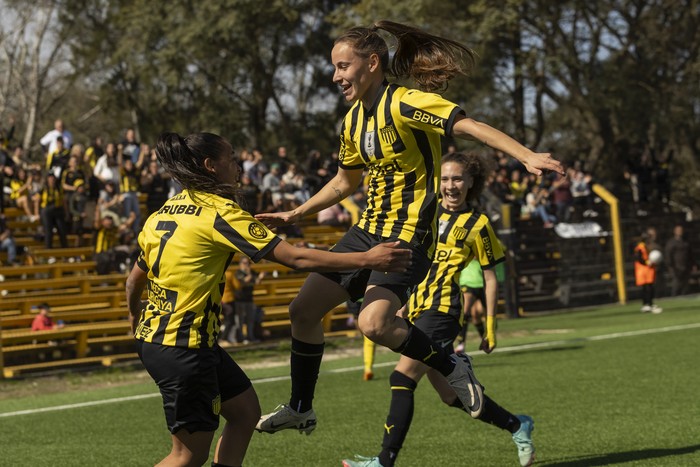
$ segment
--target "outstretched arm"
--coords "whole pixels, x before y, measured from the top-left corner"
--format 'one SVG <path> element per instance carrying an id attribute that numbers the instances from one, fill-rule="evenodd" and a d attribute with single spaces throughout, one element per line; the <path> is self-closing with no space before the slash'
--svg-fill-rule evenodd
<path id="1" fill-rule="evenodd" d="M 346 170 L 339 168 L 338 173 L 312 197 L 299 207 L 291 211 L 275 213 L 265 213 L 254 216 L 268 227 L 273 228 L 282 225 L 294 224 L 300 220 L 305 216 L 315 214 L 320 211 L 341 201 L 354 192 L 361 180 L 362 176 L 362 169 Z"/>
<path id="2" fill-rule="evenodd" d="M 494 268 L 483 270 L 484 280 L 484 289 L 486 301 L 486 334 L 480 346 L 480 349 L 487 353 L 491 353 L 496 346 L 496 340 L 495 327 L 498 285 L 496 274 Z"/>
<path id="3" fill-rule="evenodd" d="M 542 170 L 550 170 L 564 175 L 564 170 L 562 164 L 558 161 L 552 158 L 551 154 L 547 153 L 535 153 L 501 131 L 481 122 L 465 117 L 460 118 L 458 117 L 453 127 L 453 132 L 454 136 L 464 139 L 474 138 L 493 148 L 501 151 L 515 158 L 525 165 L 526 169 L 531 173 L 538 175 L 542 174 Z"/>

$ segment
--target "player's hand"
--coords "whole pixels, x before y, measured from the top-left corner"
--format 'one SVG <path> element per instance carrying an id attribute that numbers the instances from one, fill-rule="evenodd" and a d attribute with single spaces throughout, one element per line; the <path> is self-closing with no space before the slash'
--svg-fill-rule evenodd
<path id="1" fill-rule="evenodd" d="M 490 338 L 489 340 L 489 336 L 485 336 L 482 340 L 480 344 L 479 349 L 483 351 L 487 354 L 489 354 L 495 349 L 497 344 L 496 343 L 495 335 Z"/>
<path id="2" fill-rule="evenodd" d="M 559 173 L 564 176 L 565 172 L 562 163 L 553 158 L 550 153 L 533 153 L 523 162 L 528 172 L 541 176 L 543 170 L 547 170 Z"/>
<path id="3" fill-rule="evenodd" d="M 479 347 L 483 351 L 488 354 L 494 350 L 496 346 L 496 320 L 495 316 L 487 315 L 486 318 L 486 332 L 484 337 Z"/>
<path id="4" fill-rule="evenodd" d="M 367 264 L 366 268 L 384 272 L 404 272 L 411 266 L 411 250 L 400 247 L 400 242 L 396 241 L 395 242 L 383 243 L 375 246 L 366 253 Z"/>
<path id="5" fill-rule="evenodd" d="M 273 228 L 281 226 L 294 224 L 301 219 L 301 215 L 297 214 L 293 211 L 287 211 L 285 212 L 263 213 L 255 215 L 255 218 L 261 222 L 269 228 Z"/>

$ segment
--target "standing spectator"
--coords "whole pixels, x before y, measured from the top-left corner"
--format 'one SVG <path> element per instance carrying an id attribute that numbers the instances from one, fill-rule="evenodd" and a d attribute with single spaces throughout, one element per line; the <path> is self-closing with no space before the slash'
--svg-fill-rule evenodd
<path id="1" fill-rule="evenodd" d="M 97 178 L 100 192 L 104 191 L 105 185 L 109 182 L 114 182 L 118 187 L 120 180 L 120 176 L 118 159 L 117 148 L 113 143 L 108 143 L 105 152 L 97 161 L 93 170 L 93 174 Z"/>
<path id="2" fill-rule="evenodd" d="M 140 152 L 140 143 L 137 141 L 135 131 L 132 129 L 127 129 L 125 135 L 125 139 L 120 143 L 122 147 L 123 155 L 126 159 L 130 159 L 135 166 L 139 160 Z"/>
<path id="3" fill-rule="evenodd" d="M 116 270 L 116 256 L 114 250 L 118 242 L 118 230 L 116 218 L 112 213 L 107 213 L 101 217 L 96 212 L 94 226 L 95 231 L 94 238 L 94 258 L 96 262 L 96 271 L 98 275 L 104 275 Z"/>
<path id="4" fill-rule="evenodd" d="M 571 213 L 572 197 L 569 180 L 566 175 L 557 174 L 557 175 L 552 184 L 550 191 L 551 198 L 556 210 L 556 217 L 559 222 L 569 222 Z"/>
<path id="5" fill-rule="evenodd" d="M 77 184 L 79 180 L 83 185 L 86 181 L 86 177 L 80 167 L 80 158 L 74 155 L 69 158 L 67 166 L 61 176 L 61 185 L 64 195 L 64 200 L 66 209 L 70 203 L 70 200 L 77 188 Z"/>
<path id="6" fill-rule="evenodd" d="M 13 265 L 17 264 L 17 249 L 15 240 L 12 235 L 12 231 L 8 227 L 5 216 L 0 212 L 0 251 L 7 251 L 7 263 Z"/>
<path id="7" fill-rule="evenodd" d="M 161 207 L 168 198 L 170 176 L 162 170 L 158 162 L 154 160 L 151 160 L 141 176 L 141 191 L 147 194 L 146 204 L 148 215 L 160 209 Z"/>
<path id="8" fill-rule="evenodd" d="M 593 205 L 593 200 L 591 187 L 592 177 L 581 170 L 571 170 L 571 187 L 572 203 L 575 209 L 576 215 L 582 214 L 583 217 L 596 217 L 597 213 L 592 209 Z"/>
<path id="9" fill-rule="evenodd" d="M 265 175 L 262 180 L 262 184 L 261 188 L 263 192 L 267 191 L 271 193 L 273 202 L 275 202 L 282 197 L 281 192 L 281 169 L 279 164 L 273 163 L 270 167 L 270 172 Z"/>
<path id="10" fill-rule="evenodd" d="M 123 210 L 123 216 L 127 218 L 131 217 L 133 212 L 134 221 L 132 227 L 135 233 L 140 232 L 141 217 L 139 201 L 140 179 L 141 168 L 143 161 L 143 157 L 139 157 L 136 163 L 124 154 L 120 168 L 120 193 Z"/>
<path id="11" fill-rule="evenodd" d="M 83 234 L 85 231 L 85 221 L 87 217 L 87 207 L 88 197 L 85 188 L 86 186 L 84 181 L 80 179 L 77 179 L 74 184 L 75 190 L 68 203 L 68 214 L 70 221 L 70 233 L 77 235 L 76 247 L 82 246 L 83 240 Z"/>
<path id="12" fill-rule="evenodd" d="M 672 289 L 671 296 L 686 295 L 691 271 L 696 269 L 692 247 L 689 241 L 684 238 L 684 228 L 682 224 L 676 224 L 673 230 L 673 237 L 665 244 L 665 259 L 672 281 Z"/>
<path id="13" fill-rule="evenodd" d="M 260 210 L 260 190 L 256 184 L 255 185 L 249 175 L 244 173 L 241 177 L 241 184 L 239 188 L 239 205 L 253 215 L 257 214 Z"/>
<path id="14" fill-rule="evenodd" d="M 656 314 L 660 313 L 664 310 L 653 303 L 655 295 L 655 291 L 654 287 L 656 279 L 656 265 L 649 261 L 649 253 L 653 250 L 658 248 L 655 243 L 656 239 L 656 229 L 650 226 L 641 236 L 641 240 L 636 246 L 634 250 L 635 258 L 635 282 L 637 286 L 642 288 L 642 297 L 643 305 L 641 309 L 643 313 L 650 312 Z"/>
<path id="15" fill-rule="evenodd" d="M 51 153 L 55 151 L 57 139 L 61 136 L 64 147 L 69 149 L 73 143 L 72 133 L 65 129 L 65 125 L 61 119 L 57 119 L 54 124 L 54 129 L 48 132 L 39 140 L 46 153 Z"/>
<path id="16" fill-rule="evenodd" d="M 65 221 L 66 213 L 63 202 L 63 195 L 56 176 L 52 173 L 48 173 L 41 194 L 41 215 L 45 238 L 45 248 L 53 248 L 53 230 L 55 228 L 58 235 L 61 247 L 65 249 L 68 245 L 67 240 L 67 231 Z"/>
<path id="17" fill-rule="evenodd" d="M 64 325 L 60 320 L 58 323 L 54 323 L 53 319 L 50 315 L 51 311 L 50 307 L 47 303 L 43 303 L 38 306 L 39 312 L 32 322 L 32 326 L 31 327 L 32 331 L 52 330 L 57 329 L 64 327 Z"/>
<path id="18" fill-rule="evenodd" d="M 305 169 L 307 174 L 306 177 L 306 182 L 308 185 L 312 196 L 314 194 L 331 179 L 327 167 L 328 161 L 323 158 L 319 150 L 314 149 L 310 151 L 306 162 Z"/>
<path id="19" fill-rule="evenodd" d="M 64 146 L 64 142 L 62 137 L 58 137 L 55 142 L 55 149 L 47 154 L 45 170 L 54 174 L 60 180 L 62 172 L 67 165 L 70 155 L 69 149 Z"/>
<path id="20" fill-rule="evenodd" d="M 273 162 L 279 165 L 281 173 L 286 173 L 288 169 L 288 166 L 292 163 L 288 156 L 287 150 L 285 146 L 279 146 L 277 151 L 277 155 Z"/>
<path id="21" fill-rule="evenodd" d="M 227 268 L 225 272 L 224 289 L 221 300 L 221 311 L 223 318 L 223 331 L 219 336 L 219 343 L 237 344 L 243 342 L 242 329 L 243 317 L 239 316 L 235 307 L 235 292 L 238 287 L 238 282 L 235 277 L 236 273 L 233 269 Z"/>
<path id="22" fill-rule="evenodd" d="M 4 212 L 5 202 L 5 194 L 11 194 L 10 181 L 14 173 L 15 167 L 14 161 L 10 155 L 4 147 L 0 147 L 0 213 Z"/>
<path id="23" fill-rule="evenodd" d="M 236 314 L 239 320 L 244 320 L 246 327 L 246 336 L 244 341 L 253 342 L 257 342 L 259 338 L 255 335 L 256 307 L 253 300 L 253 293 L 255 285 L 259 284 L 265 275 L 263 271 L 255 275 L 250 266 L 250 259 L 246 257 L 242 257 L 239 262 L 238 268 L 235 272 L 235 278 L 238 285 L 234 292 Z"/>
<path id="24" fill-rule="evenodd" d="M 522 207 L 525 203 L 525 195 L 528 189 L 528 178 L 524 178 L 521 171 L 518 169 L 514 169 L 511 174 L 509 187 L 514 207 L 516 213 L 521 211 Z"/>

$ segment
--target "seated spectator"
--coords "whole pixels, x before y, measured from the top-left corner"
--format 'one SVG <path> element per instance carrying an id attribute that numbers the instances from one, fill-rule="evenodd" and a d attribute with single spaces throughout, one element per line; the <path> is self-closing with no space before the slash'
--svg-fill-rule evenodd
<path id="1" fill-rule="evenodd" d="M 317 223 L 321 225 L 339 226 L 344 225 L 348 225 L 351 221 L 351 215 L 339 204 L 335 204 L 318 212 L 317 217 Z"/>
<path id="2" fill-rule="evenodd" d="M 551 200 L 555 207 L 556 211 L 556 217 L 559 222 L 569 222 L 571 214 L 572 198 L 570 187 L 571 185 L 567 177 L 560 174 L 557 174 L 552 184 L 550 191 Z"/>
<path id="3" fill-rule="evenodd" d="M 10 182 L 11 193 L 10 198 L 17 208 L 22 209 L 30 222 L 35 222 L 39 220 L 39 203 L 40 199 L 38 194 L 30 195 L 32 184 L 27 171 L 23 168 L 18 168 L 15 172 Z"/>
<path id="4" fill-rule="evenodd" d="M 548 205 L 548 200 L 549 194 L 545 189 L 538 185 L 534 185 L 529 193 L 525 197 L 525 204 L 522 210 L 523 217 L 538 218 L 542 220 L 545 228 L 549 228 L 553 226 L 556 221 L 556 217 L 547 211 Z"/>
<path id="5" fill-rule="evenodd" d="M 272 201 L 275 202 L 282 197 L 281 191 L 282 187 L 281 174 L 280 164 L 273 163 L 270 167 L 270 172 L 265 175 L 262 180 L 261 190 L 270 192 L 272 196 Z"/>
<path id="6" fill-rule="evenodd" d="M 39 312 L 33 321 L 31 327 L 32 331 L 53 330 L 63 328 L 64 326 L 63 322 L 59 321 L 58 323 L 55 323 L 50 315 L 51 311 L 50 307 L 47 303 L 43 303 L 38 306 Z"/>
<path id="7" fill-rule="evenodd" d="M 13 265 L 18 264 L 17 257 L 17 247 L 11 231 L 8 226 L 4 215 L 0 213 L 0 251 L 7 251 L 7 263 Z"/>
<path id="8" fill-rule="evenodd" d="M 133 228 L 136 221 L 136 212 L 132 211 L 126 214 L 123 201 L 123 194 L 118 193 L 116 184 L 113 182 L 108 182 L 105 186 L 104 190 L 100 195 L 99 200 L 98 198 L 96 219 L 100 219 L 108 215 L 113 217 L 116 226 L 122 231 Z"/>

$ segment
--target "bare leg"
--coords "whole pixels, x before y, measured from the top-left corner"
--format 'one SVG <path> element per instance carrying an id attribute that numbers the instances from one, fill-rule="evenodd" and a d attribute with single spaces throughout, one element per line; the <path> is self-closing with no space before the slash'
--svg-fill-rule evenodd
<path id="1" fill-rule="evenodd" d="M 207 460 L 214 432 L 199 432 L 191 433 L 184 429 L 182 429 L 172 436 L 173 445 L 170 454 L 157 464 L 157 467 L 201 467 Z"/>
<path id="2" fill-rule="evenodd" d="M 231 466 L 239 466 L 243 464 L 244 457 L 256 424 L 261 414 L 260 406 L 256 393 L 252 386 L 248 390 L 237 396 L 224 402 L 222 406 L 221 414 L 226 420 L 222 433 L 218 440 L 214 458 L 215 462 Z"/>
<path id="3" fill-rule="evenodd" d="M 324 342 L 324 336 L 322 324 L 322 319 L 329 311 L 349 298 L 347 292 L 337 283 L 317 273 L 311 273 L 300 290 L 298 295 L 292 302 L 289 309 L 290 315 L 292 338 L 311 344 L 320 344 Z"/>

